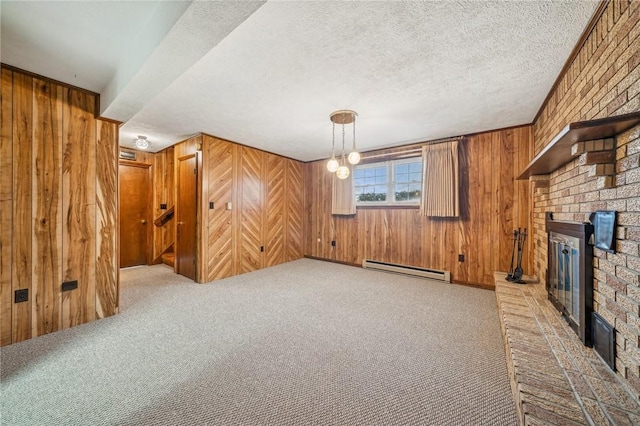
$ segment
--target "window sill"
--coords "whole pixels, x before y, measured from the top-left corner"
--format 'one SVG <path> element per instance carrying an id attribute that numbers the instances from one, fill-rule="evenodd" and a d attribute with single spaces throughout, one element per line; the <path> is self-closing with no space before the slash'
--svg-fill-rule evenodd
<path id="1" fill-rule="evenodd" d="M 375 209 L 412 209 L 419 210 L 420 206 L 418 205 L 386 205 L 382 204 L 380 205 L 358 205 L 357 204 L 356 209 L 370 210 Z"/>

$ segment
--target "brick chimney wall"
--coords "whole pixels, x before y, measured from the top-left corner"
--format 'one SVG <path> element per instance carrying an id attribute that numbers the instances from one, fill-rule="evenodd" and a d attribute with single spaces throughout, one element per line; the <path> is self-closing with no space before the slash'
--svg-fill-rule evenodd
<path id="1" fill-rule="evenodd" d="M 595 248 L 594 271 L 594 309 L 616 328 L 616 367 L 619 375 L 636 396 L 640 395 L 640 125 L 616 137 L 616 163 L 596 170 L 597 165 L 587 165 L 579 158 L 546 176 L 534 177 L 531 182 L 534 216 L 534 270 L 539 279 L 544 280 L 547 266 L 547 236 L 544 229 L 544 212 L 553 212 L 556 220 L 587 221 L 590 213 L 596 210 L 618 210 L 618 223 L 615 255 Z M 611 0 L 573 62 L 564 74 L 534 124 L 535 155 L 539 152 L 569 123 L 613 116 L 640 111 L 640 1 Z"/>

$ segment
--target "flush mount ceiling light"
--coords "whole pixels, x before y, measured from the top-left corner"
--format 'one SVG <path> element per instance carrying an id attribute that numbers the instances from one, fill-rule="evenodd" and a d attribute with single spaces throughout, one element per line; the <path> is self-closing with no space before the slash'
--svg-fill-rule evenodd
<path id="1" fill-rule="evenodd" d="M 327 164 L 327 168 L 330 172 L 335 173 L 339 179 L 346 179 L 349 175 L 350 171 L 346 161 L 353 165 L 358 164 L 360 160 L 360 155 L 356 149 L 355 126 L 355 121 L 358 114 L 354 111 L 350 110 L 338 110 L 329 115 L 333 126 L 332 149 L 332 155 Z M 335 153 L 335 130 L 336 124 L 341 125 L 342 129 L 342 154 L 339 162 L 336 158 Z M 352 144 L 352 150 L 347 159 L 345 152 L 345 125 L 349 124 L 352 124 L 353 135 Z"/>
<path id="2" fill-rule="evenodd" d="M 148 141 L 146 136 L 141 136 L 139 135 L 137 139 L 134 140 L 135 146 L 140 149 L 147 149 L 150 145 L 149 141 Z"/>

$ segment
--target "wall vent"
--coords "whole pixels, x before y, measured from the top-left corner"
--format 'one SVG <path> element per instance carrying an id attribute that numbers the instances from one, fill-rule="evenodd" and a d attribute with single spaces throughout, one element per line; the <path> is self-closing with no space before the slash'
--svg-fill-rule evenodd
<path id="1" fill-rule="evenodd" d="M 363 268 L 395 273 L 406 275 L 416 276 L 446 282 L 451 282 L 449 271 L 444 271 L 418 267 L 378 261 L 369 259 L 365 259 L 363 262 Z"/>
<path id="2" fill-rule="evenodd" d="M 614 329 L 602 316 L 595 312 L 592 312 L 592 339 L 593 347 L 596 352 L 611 369 L 615 371 L 615 350 L 616 346 Z"/>

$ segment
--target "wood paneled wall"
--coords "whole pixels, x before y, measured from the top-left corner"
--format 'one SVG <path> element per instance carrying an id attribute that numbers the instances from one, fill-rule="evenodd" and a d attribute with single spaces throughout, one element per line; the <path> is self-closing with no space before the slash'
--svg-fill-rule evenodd
<path id="1" fill-rule="evenodd" d="M 95 119 L 96 95 L 2 67 L 1 103 L 2 107 L 1 181 L 0 246 L 1 275 L 0 292 L 0 315 L 1 345 L 10 344 L 114 314 L 118 308 L 117 207 L 117 124 Z M 23 289 L 28 290 L 28 302 L 14 303 L 14 291 Z M 78 289 L 61 292 L 62 281 L 78 280 Z"/>
<path id="2" fill-rule="evenodd" d="M 355 216 L 331 216 L 331 174 L 326 169 L 326 160 L 306 164 L 306 223 L 305 255 L 360 265 L 365 258 L 450 271 L 454 281 L 493 286 L 493 270 L 508 271 L 513 244 L 512 235 L 514 228 L 530 228 L 529 182 L 517 181 L 516 177 L 528 162 L 533 143 L 532 126 L 525 126 L 473 135 L 463 139 L 460 144 L 461 192 L 461 217 L 457 219 L 429 218 L 420 216 L 418 209 L 396 208 L 358 208 Z M 531 244 L 527 244 L 523 264 L 526 273 L 532 271 Z M 374 154 L 398 152 L 403 149 L 390 149 L 369 153 Z M 465 254 L 464 262 L 458 262 L 458 254 Z M 332 248 L 331 241 L 336 241 L 336 246 Z"/>
<path id="3" fill-rule="evenodd" d="M 153 179 L 153 197 L 152 216 L 154 219 L 162 215 L 166 210 L 160 210 L 160 204 L 166 204 L 168 209 L 175 205 L 175 180 L 174 176 L 175 170 L 175 158 L 174 147 L 170 147 L 153 155 L 153 161 L 152 171 Z M 164 226 L 159 227 L 153 226 L 153 248 L 152 259 L 156 259 L 169 247 L 175 242 L 175 222 L 172 217 Z"/>
<path id="4" fill-rule="evenodd" d="M 302 257 L 303 225 L 303 164 L 299 162 L 203 134 L 203 183 L 205 189 L 203 207 L 205 243 L 203 247 L 205 281 L 211 281 L 274 265 Z M 209 210 L 209 202 L 214 202 L 214 208 Z"/>

